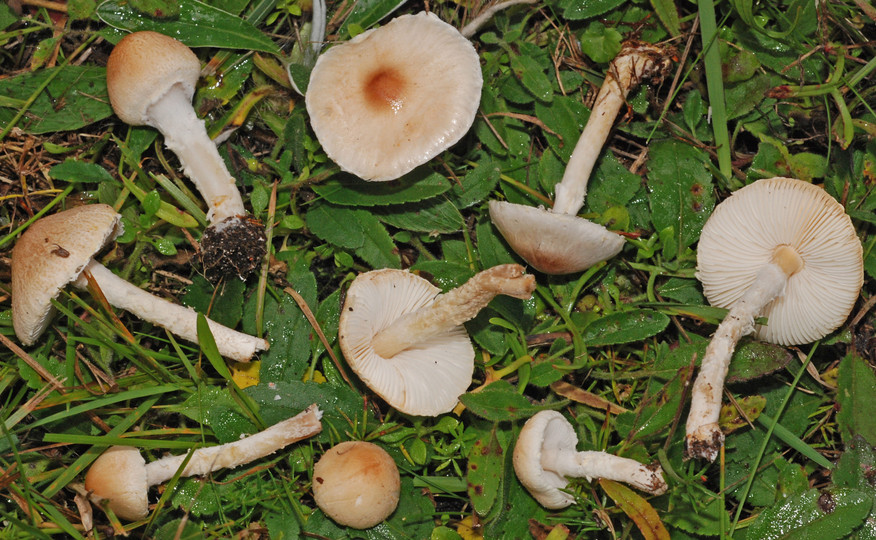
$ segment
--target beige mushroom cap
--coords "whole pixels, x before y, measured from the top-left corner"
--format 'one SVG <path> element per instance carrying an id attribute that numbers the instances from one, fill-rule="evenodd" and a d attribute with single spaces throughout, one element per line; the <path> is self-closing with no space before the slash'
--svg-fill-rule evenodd
<path id="1" fill-rule="evenodd" d="M 519 481 L 542 506 L 552 509 L 564 508 L 574 503 L 574 497 L 562 491 L 570 483 L 566 477 L 543 463 L 551 460 L 553 456 L 562 452 L 575 452 L 578 442 L 578 438 L 571 424 L 556 411 L 542 411 L 529 419 L 522 429 L 514 448 L 512 457 L 514 469 Z"/>
<path id="2" fill-rule="evenodd" d="M 339 343 L 348 363 L 364 383 L 393 407 L 407 414 L 433 416 L 450 411 L 471 383 L 474 366 L 474 349 L 466 332 L 462 326 L 427 339 L 388 358 L 382 357 L 375 352 L 372 343 L 373 336 L 407 313 L 411 313 L 430 304 L 441 291 L 426 280 L 407 271 L 391 269 L 381 269 L 359 275 L 348 290 L 339 323 Z"/>
<path id="3" fill-rule="evenodd" d="M 12 252 L 12 305 L 13 327 L 20 341 L 26 345 L 30 345 L 46 330 L 53 312 L 51 302 L 69 282 L 76 280 L 93 255 L 121 232 L 120 217 L 111 206 L 103 204 L 94 204 L 75 207 L 59 213 L 44 217 L 32 224 L 20 237 Z"/>
<path id="4" fill-rule="evenodd" d="M 107 88 L 111 104 L 117 116 L 129 125 L 152 125 L 148 112 L 149 107 L 164 96 L 171 88 L 177 85 L 185 90 L 190 101 L 200 74 L 200 63 L 194 52 L 181 42 L 171 37 L 153 31 L 140 31 L 126 35 L 113 49 L 107 62 Z"/>
<path id="5" fill-rule="evenodd" d="M 624 247 L 624 238 L 600 225 L 574 215 L 555 213 L 545 209 L 493 200 L 489 204 L 490 217 L 492 221 L 514 251 L 533 267 L 542 272 L 556 275 L 574 273 L 588 268 L 597 263 L 614 257 Z"/>
<path id="6" fill-rule="evenodd" d="M 784 345 L 809 343 L 830 333 L 845 321 L 854 305 L 863 283 L 862 247 L 850 219 L 842 205 L 821 188 L 800 180 L 779 177 L 757 181 L 735 192 L 717 207 L 703 228 L 698 246 L 697 278 L 702 282 L 705 295 L 712 305 L 729 309 L 754 282 L 760 269 L 771 261 L 777 248 L 788 245 L 801 257 L 804 266 L 790 276 L 784 293 L 765 306 L 759 316 L 768 318 L 767 325 L 757 327 L 757 338 Z"/>
<path id="7" fill-rule="evenodd" d="M 339 444 L 328 450 L 313 467 L 313 494 L 315 502 L 324 513 L 341 525 L 361 529 L 373 527 L 391 515 L 398 505 L 400 493 L 400 477 L 396 464 L 386 451 L 372 443 L 360 441 L 347 441 Z"/>
<path id="8" fill-rule="evenodd" d="M 106 500 L 109 508 L 121 519 L 132 521 L 145 518 L 148 513 L 148 481 L 145 461 L 137 448 L 129 446 L 112 446 L 97 458 L 87 472 L 85 478 L 85 488 L 98 498 Z"/>
<path id="9" fill-rule="evenodd" d="M 398 16 L 382 27 L 367 31 L 344 43 L 336 45 L 321 55 L 313 69 L 306 94 L 306 104 L 313 129 L 327 154 L 343 169 L 366 180 L 382 181 L 395 179 L 426 162 L 457 142 L 472 125 L 479 104 L 483 80 L 478 55 L 471 43 L 454 28 L 430 12 Z"/>

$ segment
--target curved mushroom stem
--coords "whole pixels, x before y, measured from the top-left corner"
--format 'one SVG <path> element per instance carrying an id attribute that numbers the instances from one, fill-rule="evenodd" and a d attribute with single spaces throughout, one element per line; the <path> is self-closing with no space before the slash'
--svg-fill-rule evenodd
<path id="1" fill-rule="evenodd" d="M 735 347 L 741 337 L 754 331 L 754 318 L 770 302 L 783 294 L 789 278 L 801 267 L 802 261 L 794 250 L 786 246 L 778 249 L 772 262 L 760 270 L 756 280 L 745 293 L 730 309 L 709 344 L 702 360 L 700 370 L 692 389 L 690 410 L 686 426 L 686 456 L 714 461 L 725 439 L 718 424 L 724 383 Z"/>
<path id="2" fill-rule="evenodd" d="M 534 276 L 525 274 L 522 266 L 515 264 L 507 264 L 490 268 L 477 274 L 462 286 L 437 296 L 431 304 L 400 318 L 376 334 L 372 340 L 372 345 L 375 352 L 382 357 L 389 358 L 410 347 L 431 337 L 452 329 L 475 317 L 496 295 L 501 294 L 523 299 L 529 299 L 536 286 Z"/>
<path id="3" fill-rule="evenodd" d="M 505 1 L 495 4 L 485 9 L 481 13 L 460 29 L 460 33 L 465 37 L 470 39 L 487 23 L 500 11 L 517 5 L 526 4 L 533 4 L 537 0 L 505 0 Z"/>
<path id="4" fill-rule="evenodd" d="M 660 73 L 668 68 L 669 60 L 666 51 L 649 44 L 637 42 L 628 42 L 612 62 L 611 67 L 596 97 L 590 116 L 570 158 L 561 181 L 555 188 L 555 198 L 552 212 L 576 215 L 583 205 L 591 172 L 629 91 L 643 79 Z"/>
<path id="5" fill-rule="evenodd" d="M 632 459 L 620 457 L 601 451 L 574 451 L 562 450 L 556 451 L 544 450 L 541 461 L 543 468 L 564 477 L 585 478 L 589 481 L 593 478 L 602 478 L 626 483 L 646 492 L 656 495 L 661 495 L 666 491 L 668 486 L 662 476 L 660 466 L 648 466 Z"/>
<path id="6" fill-rule="evenodd" d="M 95 260 L 91 260 L 86 266 L 81 276 L 74 282 L 74 286 L 83 289 L 87 288 L 87 279 L 84 274 L 90 274 L 99 287 L 109 304 L 129 312 L 142 319 L 162 327 L 188 341 L 198 344 L 197 327 L 197 312 L 191 308 L 176 304 L 155 296 L 122 279 Z M 208 318 L 207 322 L 214 337 L 220 354 L 231 359 L 244 362 L 249 361 L 256 352 L 268 349 L 269 345 L 266 340 L 235 331 Z"/>
<path id="7" fill-rule="evenodd" d="M 319 433 L 322 428 L 320 421 L 322 414 L 315 403 L 295 416 L 280 422 L 260 432 L 240 440 L 218 446 L 206 447 L 195 450 L 180 476 L 201 476 L 223 468 L 234 468 L 271 454 L 293 443 Z M 183 454 L 163 458 L 145 465 L 148 486 L 161 484 L 172 478 L 188 456 Z"/>
<path id="8" fill-rule="evenodd" d="M 243 201 L 234 179 L 229 173 L 214 143 L 208 136 L 204 122 L 195 113 L 189 95 L 181 85 L 174 85 L 161 99 L 149 107 L 150 125 L 160 131 L 164 137 L 166 146 L 177 155 L 183 167 L 184 172 L 191 180 L 204 198 L 208 206 L 207 218 L 212 223 L 218 223 L 230 217 L 247 214 Z"/>

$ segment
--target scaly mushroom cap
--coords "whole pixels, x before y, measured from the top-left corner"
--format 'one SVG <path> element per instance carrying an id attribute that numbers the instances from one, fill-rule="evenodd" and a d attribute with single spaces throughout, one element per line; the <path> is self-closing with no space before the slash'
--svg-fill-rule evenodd
<path id="1" fill-rule="evenodd" d="M 114 47 L 107 62 L 107 89 L 111 104 L 117 116 L 129 125 L 152 125 L 147 109 L 175 86 L 182 88 L 191 100 L 200 74 L 200 63 L 193 51 L 180 41 L 160 33 L 149 31 L 141 31 L 128 34 Z"/>
<path id="2" fill-rule="evenodd" d="M 12 253 L 12 310 L 14 331 L 22 343 L 29 346 L 45 331 L 51 319 L 52 311 L 51 300 L 55 298 L 63 287 L 76 279 L 93 256 L 112 239 L 122 232 L 119 213 L 105 203 L 75 207 L 37 220 L 20 237 Z"/>
<path id="3" fill-rule="evenodd" d="M 494 200 L 489 203 L 490 216 L 492 221 L 514 251 L 533 267 L 542 272 L 555 275 L 574 273 L 590 267 L 597 263 L 611 258 L 620 252 L 624 244 L 623 237 L 598 224 L 573 215 L 554 213 L 549 210 Z"/>
<path id="4" fill-rule="evenodd" d="M 313 129 L 327 154 L 343 169 L 366 180 L 382 181 L 395 179 L 426 162 L 457 142 L 472 125 L 480 101 L 482 78 L 478 55 L 471 43 L 454 28 L 431 13 L 399 16 L 382 27 L 364 32 L 347 42 L 334 46 L 320 56 L 312 72 L 306 95 L 306 104 Z"/>
<path id="5" fill-rule="evenodd" d="M 697 278 L 702 282 L 705 295 L 712 305 L 728 308 L 738 300 L 755 280 L 760 268 L 772 261 L 779 248 L 790 247 L 802 260 L 802 267 L 790 276 L 784 293 L 764 307 L 759 316 L 768 318 L 767 325 L 757 327 L 757 338 L 783 345 L 810 343 L 828 334 L 844 323 L 853 307 L 863 283 L 862 247 L 850 219 L 842 205 L 821 188 L 800 180 L 778 177 L 757 181 L 735 192 L 718 206 L 703 227 L 698 246 Z"/>
<path id="6" fill-rule="evenodd" d="M 85 475 L 85 488 L 98 498 L 107 500 L 108 507 L 121 519 L 132 521 L 145 518 L 148 513 L 148 485 L 145 461 L 137 448 L 128 446 L 112 446 L 98 457 Z"/>
<path id="7" fill-rule="evenodd" d="M 551 470 L 546 470 L 542 464 L 543 455 L 561 452 L 574 452 L 579 439 L 572 426 L 558 411 L 541 411 L 529 419 L 523 427 L 513 450 L 513 465 L 518 479 L 541 505 L 550 509 L 564 508 L 574 503 L 574 498 L 561 490 L 568 486 L 568 480 L 563 476 Z"/>
<path id="8" fill-rule="evenodd" d="M 339 343 L 348 363 L 364 383 L 393 407 L 408 414 L 432 416 L 450 411 L 471 383 L 474 366 L 474 350 L 467 334 L 462 326 L 428 339 L 389 358 L 383 358 L 375 352 L 371 343 L 373 336 L 403 315 L 413 312 L 431 303 L 441 291 L 426 280 L 407 271 L 391 269 L 381 269 L 360 274 L 349 288 L 339 321 Z"/>
<path id="9" fill-rule="evenodd" d="M 313 497 L 320 509 L 333 520 L 342 525 L 359 529 L 371 528 L 384 520 L 397 508 L 400 495 L 400 477 L 396 464 L 386 451 L 372 443 L 360 441 L 349 441 L 340 443 L 327 451 L 313 467 Z"/>

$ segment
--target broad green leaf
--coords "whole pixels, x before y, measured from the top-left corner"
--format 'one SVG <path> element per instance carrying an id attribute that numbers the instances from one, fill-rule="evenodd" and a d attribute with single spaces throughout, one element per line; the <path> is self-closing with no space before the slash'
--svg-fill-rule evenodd
<path id="1" fill-rule="evenodd" d="M 311 339 L 316 337 L 312 334 L 312 328 L 297 304 L 290 296 L 283 294 L 278 302 L 269 296 L 265 303 L 264 314 L 264 324 L 266 337 L 270 343 L 270 349 L 260 355 L 261 364 L 260 379 L 263 384 L 301 380 L 309 365 L 311 354 Z"/>
<path id="2" fill-rule="evenodd" d="M 186 287 L 185 293 L 181 300 L 183 304 L 208 315 L 214 321 L 232 328 L 236 327 L 241 319 L 246 285 L 242 280 L 225 280 L 217 289 L 202 276 L 196 275 L 190 285 Z"/>
<path id="3" fill-rule="evenodd" d="M 358 221 L 355 216 L 357 211 L 349 208 L 319 203 L 315 203 L 309 209 L 305 217 L 305 221 L 308 229 L 319 238 L 337 246 L 348 249 L 355 249 L 361 247 L 365 241 L 365 236 L 362 230 L 357 225 Z"/>
<path id="4" fill-rule="evenodd" d="M 726 380 L 728 384 L 743 382 L 768 375 L 781 369 L 788 365 L 792 359 L 792 355 L 786 348 L 766 342 L 757 341 L 750 338 L 742 339 L 733 354 Z"/>
<path id="5" fill-rule="evenodd" d="M 128 3 L 138 12 L 149 17 L 161 19 L 165 19 L 178 17 L 180 13 L 180 9 L 179 2 L 171 0 L 128 0 Z"/>
<path id="6" fill-rule="evenodd" d="M 589 183 L 586 202 L 586 208 L 593 212 L 601 213 L 615 207 L 625 207 L 635 196 L 642 184 L 642 178 L 636 174 L 632 173 L 620 163 L 613 153 L 607 151 L 599 160 Z"/>
<path id="7" fill-rule="evenodd" d="M 705 153 L 695 147 L 675 141 L 661 141 L 651 145 L 649 168 L 650 203 L 653 223 L 657 231 L 668 229 L 673 231 L 679 254 L 698 239 L 702 227 L 715 205 L 711 174 L 707 171 L 708 157 Z"/>
<path id="8" fill-rule="evenodd" d="M 392 13 L 404 4 L 406 0 L 359 0 L 354 6 L 342 24 L 337 33 L 342 36 L 352 37 L 357 33 L 370 28 Z"/>
<path id="9" fill-rule="evenodd" d="M 846 443 L 844 451 L 840 457 L 832 474 L 832 481 L 839 487 L 845 487 L 865 489 L 870 486 L 873 479 L 873 472 L 876 468 L 876 450 L 863 436 L 855 435 Z"/>
<path id="10" fill-rule="evenodd" d="M 698 283 L 695 279 L 690 279 L 671 277 L 664 283 L 657 287 L 657 291 L 663 298 L 685 304 L 705 304 L 705 298 L 700 289 Z"/>
<path id="11" fill-rule="evenodd" d="M 563 10 L 563 17 L 569 20 L 582 20 L 598 16 L 618 7 L 624 3 L 624 0 L 596 0 L 585 2 L 578 0 L 562 0 L 559 5 Z"/>
<path id="12" fill-rule="evenodd" d="M 421 260 L 411 266 L 411 270 L 414 270 L 426 273 L 430 282 L 442 289 L 445 292 L 453 288 L 460 286 L 473 276 L 474 272 L 467 266 L 459 263 L 441 259 L 437 260 Z"/>
<path id="13" fill-rule="evenodd" d="M 638 309 L 613 313 L 595 320 L 584 329 L 582 336 L 588 346 L 593 347 L 634 342 L 639 341 L 657 334 L 667 327 L 670 319 L 664 314 L 648 309 Z"/>
<path id="14" fill-rule="evenodd" d="M 690 370 L 685 366 L 676 370 L 675 375 L 666 383 L 655 379 L 649 386 L 646 394 L 635 411 L 624 412 L 617 416 L 616 421 L 617 430 L 620 435 L 631 440 L 647 437 L 668 428 L 675 418 L 681 402 L 682 390 L 689 377 Z"/>
<path id="15" fill-rule="evenodd" d="M 85 182 L 90 182 L 99 183 L 106 182 L 114 184 L 121 184 L 108 171 L 99 165 L 74 159 L 67 159 L 61 163 L 52 167 L 49 171 L 49 175 L 53 178 L 72 183 Z"/>
<path id="16" fill-rule="evenodd" d="M 670 536 L 662 522 L 656 510 L 640 495 L 626 486 L 611 480 L 599 479 L 599 483 L 605 492 L 630 519 L 635 523 L 645 540 L 669 540 Z"/>
<path id="17" fill-rule="evenodd" d="M 521 55 L 511 57 L 511 68 L 524 86 L 533 96 L 542 101 L 549 102 L 552 100 L 553 94 L 552 84 L 545 70 L 546 66 L 542 66 L 536 59 L 529 56 Z"/>
<path id="18" fill-rule="evenodd" d="M 438 195 L 447 191 L 452 187 L 449 181 L 441 175 L 430 171 L 425 167 L 420 167 L 396 180 L 384 182 L 367 182 L 348 174 L 337 174 L 324 183 L 313 186 L 313 190 L 327 201 L 335 204 L 351 206 L 372 206 L 398 204 L 420 201 Z"/>
<path id="19" fill-rule="evenodd" d="M 3 3 L 5 4 L 0 4 L 0 30 L 6 29 L 9 26 L 16 22 L 18 18 L 12 10 L 8 3 Z"/>
<path id="20" fill-rule="evenodd" d="M 459 231 L 464 227 L 464 219 L 457 207 L 452 203 L 444 198 L 436 197 L 420 203 L 410 203 L 403 205 L 396 205 L 374 209 L 374 214 L 383 222 L 389 225 L 400 229 L 437 235 L 451 233 Z"/>
<path id="21" fill-rule="evenodd" d="M 565 402 L 559 402 L 544 406 L 538 406 L 531 404 L 527 398 L 517 392 L 511 384 L 503 380 L 494 382 L 477 392 L 470 392 L 460 396 L 460 400 L 473 414 L 494 422 L 511 421 L 525 419 L 542 410 L 561 408 Z"/>
<path id="22" fill-rule="evenodd" d="M 845 538 L 855 529 L 862 525 L 873 504 L 873 496 L 861 490 L 846 488 L 836 488 L 822 491 L 814 489 L 789 497 L 782 502 L 763 511 L 747 530 L 747 538 L 754 540 L 800 539 L 805 540 L 831 540 Z"/>
<path id="23" fill-rule="evenodd" d="M 600 63 L 608 62 L 615 58 L 621 49 L 621 44 L 623 40 L 623 35 L 614 28 L 608 28 L 600 22 L 595 21 L 590 24 L 580 36 L 581 50 L 595 62 Z"/>
<path id="24" fill-rule="evenodd" d="M 98 7 L 97 14 L 103 22 L 116 28 L 133 32 L 137 31 L 150 30 L 173 36 L 190 47 L 212 47 L 264 52 L 272 54 L 280 54 L 280 50 L 274 42 L 251 23 L 227 12 L 196 0 L 179 0 L 179 16 L 171 19 L 159 19 L 146 16 L 140 13 L 128 3 L 120 0 L 108 0 Z"/>
<path id="25" fill-rule="evenodd" d="M 651 5 L 660 20 L 669 33 L 673 36 L 679 36 L 681 32 L 680 25 L 680 20 L 677 9 L 673 0 L 651 0 Z"/>
<path id="26" fill-rule="evenodd" d="M 364 237 L 363 244 L 355 250 L 355 253 L 373 268 L 400 268 L 401 264 L 397 248 L 387 230 L 375 215 L 365 210 L 356 210 L 355 217 L 357 224 L 361 229 Z"/>
<path id="27" fill-rule="evenodd" d="M 872 444 L 876 443 L 876 417 L 872 412 L 872 405 L 876 400 L 876 376 L 867 361 L 855 354 L 849 354 L 840 362 L 838 375 L 837 404 L 839 408 L 836 418 L 843 439 L 847 444 L 851 442 L 854 436 L 859 435 Z"/>
<path id="28" fill-rule="evenodd" d="M 550 146 L 563 161 L 567 162 L 574 148 L 589 117 L 589 111 L 581 102 L 577 96 L 557 96 L 550 104 L 536 103 L 535 114 L 553 133 L 546 133 L 545 138 Z M 562 178 L 558 177 L 549 185 L 544 186 L 552 191 L 553 187 Z"/>
<path id="29" fill-rule="evenodd" d="M 77 66 L 69 65 L 28 72 L 0 80 L 0 95 L 17 104 L 0 107 L 0 126 L 8 125 L 17 113 L 19 108 L 50 79 L 47 86 L 42 90 L 15 126 L 29 133 L 38 134 L 60 131 L 75 130 L 113 115 L 106 89 L 106 68 L 95 66 Z"/>
<path id="30" fill-rule="evenodd" d="M 479 223 L 476 227 L 476 233 L 478 244 L 478 253 L 481 263 L 484 268 L 488 268 L 496 265 L 516 262 L 514 257 L 502 238 L 490 222 Z"/>
<path id="31" fill-rule="evenodd" d="M 766 400 L 763 396 L 753 395 L 736 399 L 734 404 L 726 403 L 721 406 L 719 422 L 722 431 L 726 434 L 728 434 L 736 430 L 749 425 L 748 421 L 753 421 L 759 416 L 766 404 Z M 740 414 L 740 409 L 744 415 Z"/>
<path id="32" fill-rule="evenodd" d="M 466 476 L 468 493 L 474 509 L 480 516 L 488 515 L 496 500 L 501 484 L 504 471 L 505 453 L 496 436 L 496 425 L 488 434 L 474 442 L 468 455 Z"/>
<path id="33" fill-rule="evenodd" d="M 674 489 L 669 492 L 669 506 L 672 511 L 662 513 L 661 516 L 665 524 L 689 533 L 695 534 L 697 538 L 717 536 L 722 529 L 720 525 L 722 516 L 726 523 L 730 521 L 727 512 L 723 507 L 720 497 L 706 493 L 701 490 L 693 490 L 689 492 Z"/>
<path id="34" fill-rule="evenodd" d="M 489 157 L 480 161 L 477 166 L 472 168 L 465 176 L 460 179 L 460 183 L 454 184 L 450 193 L 453 204 L 460 209 L 468 208 L 486 199 L 495 188 L 500 178 L 501 171 L 498 163 L 494 163 Z"/>

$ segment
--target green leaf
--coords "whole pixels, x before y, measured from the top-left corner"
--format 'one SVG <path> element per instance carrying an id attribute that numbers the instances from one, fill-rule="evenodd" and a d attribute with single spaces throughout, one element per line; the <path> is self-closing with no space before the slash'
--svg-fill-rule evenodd
<path id="1" fill-rule="evenodd" d="M 106 68 L 95 66 L 77 66 L 69 65 L 27 72 L 0 80 L 0 96 L 17 101 L 17 105 L 10 107 L 0 107 L 0 125 L 7 125 L 18 112 L 19 107 L 45 84 L 51 77 L 51 82 L 41 91 L 16 126 L 31 134 L 40 134 L 59 131 L 76 130 L 97 121 L 107 118 L 113 114 L 106 90 Z"/>
<path id="2" fill-rule="evenodd" d="M 846 356 L 840 363 L 837 383 L 838 387 L 836 399 L 839 409 L 836 418 L 843 439 L 847 444 L 851 442 L 854 436 L 859 435 L 871 444 L 876 444 L 876 417 L 872 413 L 872 405 L 876 400 L 876 376 L 867 361 L 854 353 Z"/>
<path id="3" fill-rule="evenodd" d="M 553 133 L 546 134 L 545 138 L 550 146 L 563 161 L 567 162 L 574 148 L 589 117 L 589 111 L 581 102 L 579 98 L 571 96 L 557 96 L 550 104 L 536 103 L 535 114 Z M 561 176 L 554 179 L 550 185 L 545 185 L 542 179 L 542 183 L 546 189 L 553 190 L 553 186 L 561 180 Z"/>
<path id="4" fill-rule="evenodd" d="M 363 244 L 355 250 L 356 255 L 363 259 L 371 268 L 400 268 L 401 263 L 397 248 L 387 230 L 374 214 L 364 210 L 356 210 L 354 216 L 364 236 Z"/>
<path id="5" fill-rule="evenodd" d="M 106 182 L 120 184 L 107 170 L 97 164 L 71 159 L 67 159 L 63 162 L 54 166 L 49 170 L 49 174 L 52 178 L 72 183 L 87 182 L 101 183 Z"/>
<path id="6" fill-rule="evenodd" d="M 468 489 L 468 493 L 474 509 L 480 516 L 488 516 L 495 502 L 500 488 L 504 470 L 504 451 L 496 437 L 496 425 L 488 434 L 474 442 L 468 455 L 468 461 L 466 477 Z"/>
<path id="7" fill-rule="evenodd" d="M 696 147 L 674 141 L 661 141 L 651 145 L 649 168 L 650 203 L 653 223 L 657 231 L 668 229 L 674 231 L 679 255 L 698 238 L 703 225 L 713 210 L 715 203 L 711 174 L 707 171 L 708 156 Z"/>
<path id="8" fill-rule="evenodd" d="M 128 0 L 130 5 L 136 10 L 146 16 L 156 18 L 165 19 L 179 16 L 180 12 L 179 2 L 171 0 Z"/>
<path id="9" fill-rule="evenodd" d="M 861 525 L 869 513 L 873 503 L 873 496 L 861 490 L 845 488 L 835 488 L 831 490 L 821 491 L 814 489 L 789 497 L 782 502 L 763 511 L 747 530 L 747 538 L 754 540 L 766 540 L 791 539 L 832 540 L 846 537 L 855 529 Z"/>
<path id="10" fill-rule="evenodd" d="M 787 366 L 792 361 L 792 356 L 785 347 L 765 342 L 757 341 L 750 338 L 744 338 L 734 351 L 726 379 L 728 384 L 743 382 L 771 374 Z"/>
<path id="11" fill-rule="evenodd" d="M 361 29 L 366 30 L 388 16 L 395 10 L 404 4 L 406 0 L 358 0 L 346 18 L 337 33 L 342 36 L 352 37 L 359 32 L 352 32 L 353 29 Z"/>
<path id="12" fill-rule="evenodd" d="M 495 188 L 500 178 L 501 171 L 499 165 L 488 158 L 481 161 L 464 176 L 459 184 L 454 184 L 451 193 L 451 200 L 455 206 L 461 210 L 472 206 L 486 199 Z"/>
<path id="13" fill-rule="evenodd" d="M 556 409 L 564 406 L 565 402 L 552 403 L 551 405 L 539 406 L 532 405 L 528 399 L 517 392 L 515 388 L 506 381 L 500 380 L 490 384 L 478 392 L 470 392 L 460 396 L 460 400 L 473 414 L 494 422 L 511 421 L 525 419 L 542 410 L 549 409 Z"/>
<path id="14" fill-rule="evenodd" d="M 615 58 L 620 51 L 623 38 L 622 34 L 613 28 L 608 28 L 600 22 L 595 21 L 590 24 L 580 36 L 581 50 L 595 62 L 600 63 L 608 62 Z"/>
<path id="15" fill-rule="evenodd" d="M 0 30 L 5 29 L 14 23 L 19 19 L 12 10 L 8 3 L 3 3 L 5 4 L 0 4 Z"/>
<path id="16" fill-rule="evenodd" d="M 595 320 L 583 329 L 582 337 L 589 347 L 595 347 L 639 341 L 657 334 L 667 327 L 670 318 L 659 312 L 648 309 L 639 309 L 613 313 Z"/>
<path id="17" fill-rule="evenodd" d="M 628 487 L 615 481 L 603 479 L 599 479 L 599 484 L 623 512 L 628 515 L 638 527 L 644 538 L 651 540 L 669 540 L 670 536 L 662 522 L 656 510 L 640 495 Z"/>
<path id="18" fill-rule="evenodd" d="M 563 17 L 569 20 L 582 20 L 598 16 L 618 7 L 624 3 L 624 0 L 596 0 L 584 2 L 577 0 L 562 0 L 559 5 L 563 10 Z"/>
<path id="19" fill-rule="evenodd" d="M 244 280 L 226 280 L 216 289 L 204 276 L 196 275 L 193 279 L 191 284 L 186 287 L 185 292 L 181 300 L 183 304 L 203 313 L 208 314 L 211 319 L 230 328 L 235 328 L 241 319 L 246 287 Z"/>
<path id="20" fill-rule="evenodd" d="M 361 229 L 357 227 L 356 210 L 327 204 L 315 203 L 308 211 L 305 217 L 305 222 L 309 230 L 319 238 L 337 246 L 348 249 L 355 249 L 364 245 L 365 237 Z"/>
<path id="21" fill-rule="evenodd" d="M 651 0 L 651 4 L 656 14 L 667 30 L 673 36 L 679 36 L 681 32 L 680 25 L 680 20 L 677 9 L 673 0 Z"/>
<path id="22" fill-rule="evenodd" d="M 324 183 L 313 186 L 313 190 L 327 201 L 335 204 L 351 206 L 372 206 L 398 204 L 420 201 L 438 195 L 447 191 L 451 188 L 450 182 L 441 175 L 430 171 L 425 167 L 420 167 L 396 180 L 384 182 L 367 182 L 348 174 L 337 174 Z"/>
<path id="23" fill-rule="evenodd" d="M 383 222 L 394 227 L 408 231 L 422 232 L 434 235 L 452 233 L 462 230 L 464 223 L 463 217 L 458 208 L 448 200 L 441 198 L 434 198 L 427 201 L 375 209 L 374 214 Z"/>
<path id="24" fill-rule="evenodd" d="M 133 32 L 147 30 L 158 32 L 175 37 L 190 47 L 209 47 L 257 51 L 280 55 L 280 50 L 274 42 L 251 23 L 227 12 L 196 0 L 179 0 L 179 15 L 170 19 L 158 19 L 144 16 L 127 2 L 120 0 L 108 0 L 98 7 L 97 14 L 102 21 L 115 28 Z"/>
<path id="25" fill-rule="evenodd" d="M 542 101 L 549 102 L 552 100 L 553 94 L 552 84 L 545 71 L 545 67 L 538 63 L 536 59 L 529 56 L 521 55 L 511 57 L 511 67 L 515 74 L 520 80 L 523 85 L 533 96 Z"/>

